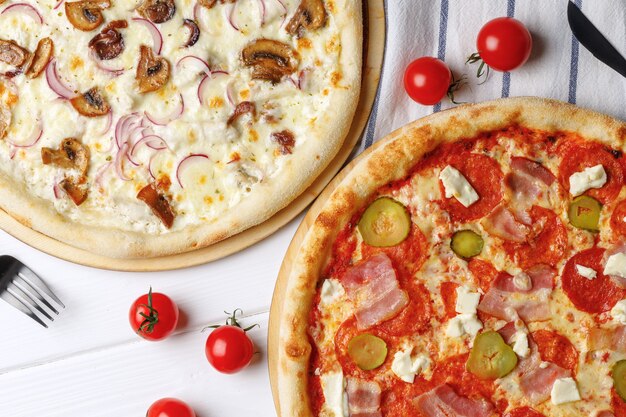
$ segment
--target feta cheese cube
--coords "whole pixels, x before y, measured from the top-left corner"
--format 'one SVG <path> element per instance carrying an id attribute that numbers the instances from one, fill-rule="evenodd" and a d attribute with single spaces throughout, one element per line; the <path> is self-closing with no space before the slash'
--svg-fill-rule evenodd
<path id="1" fill-rule="evenodd" d="M 479 197 L 476 191 L 462 174 L 456 169 L 449 165 L 440 172 L 439 178 L 442 182 L 445 192 L 445 196 L 448 198 L 455 197 L 463 206 L 468 207 L 477 201 Z"/>
<path id="2" fill-rule="evenodd" d="M 576 264 L 575 267 L 579 275 L 580 275 L 590 280 L 596 279 L 597 273 L 594 269 L 582 265 Z"/>
<path id="3" fill-rule="evenodd" d="M 456 288 L 457 299 L 455 309 L 456 313 L 476 314 L 476 309 L 479 303 L 480 299 L 480 293 L 470 291 L 469 287 L 465 286 L 461 286 Z"/>
<path id="4" fill-rule="evenodd" d="M 555 405 L 559 405 L 564 403 L 577 401 L 581 400 L 581 399 L 576 382 L 572 377 L 557 379 L 554 383 L 551 392 L 551 402 Z"/>
<path id="5" fill-rule="evenodd" d="M 607 259 L 603 272 L 604 275 L 613 275 L 621 277 L 626 279 L 626 254 L 622 253 L 617 253 L 612 255 Z"/>
<path id="6" fill-rule="evenodd" d="M 532 281 L 528 274 L 524 272 L 523 272 L 516 274 L 513 278 L 513 283 L 515 287 L 516 288 L 521 291 L 528 291 L 532 289 Z"/>
<path id="7" fill-rule="evenodd" d="M 530 351 L 527 334 L 525 331 L 518 330 L 512 337 L 513 346 L 513 350 L 519 357 L 524 358 L 528 357 Z"/>
<path id="8" fill-rule="evenodd" d="M 408 383 L 413 383 L 415 376 L 421 372 L 430 365 L 430 361 L 426 355 L 418 355 L 414 360 L 411 356 L 411 350 L 409 347 L 408 349 L 402 350 L 395 353 L 391 368 L 395 375 L 399 377 L 402 380 Z"/>
<path id="9" fill-rule="evenodd" d="M 592 188 L 600 188 L 607 182 L 607 176 L 603 166 L 599 164 L 595 166 L 583 169 L 583 171 L 572 174 L 569 179 L 570 191 L 571 195 L 577 196 Z"/>
<path id="10" fill-rule="evenodd" d="M 614 321 L 621 324 L 626 324 L 626 299 L 620 301 L 618 301 L 612 309 L 611 312 Z"/>
<path id="11" fill-rule="evenodd" d="M 334 413 L 334 417 L 345 417 L 348 415 L 346 410 L 347 408 L 347 403 L 345 393 L 344 377 L 342 372 L 331 372 L 320 375 L 320 379 L 325 400 L 325 406 L 330 412 Z"/>
<path id="12" fill-rule="evenodd" d="M 474 336 L 481 330 L 483 326 L 481 321 L 477 318 L 476 314 L 460 314 L 453 318 L 449 321 L 448 326 L 446 330 L 446 334 L 451 337 L 460 337 L 466 334 Z"/>

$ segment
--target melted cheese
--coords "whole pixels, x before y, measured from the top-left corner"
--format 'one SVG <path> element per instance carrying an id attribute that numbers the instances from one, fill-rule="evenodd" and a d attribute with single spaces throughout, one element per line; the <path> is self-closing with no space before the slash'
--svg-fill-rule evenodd
<path id="1" fill-rule="evenodd" d="M 174 18 L 157 26 L 163 37 L 162 56 L 168 60 L 171 68 L 170 79 L 164 88 L 154 93 L 139 94 L 135 78 L 140 45 L 154 45 L 149 31 L 131 18 L 140 16 L 132 11 L 142 2 L 138 0 L 112 2 L 112 7 L 103 11 L 105 22 L 126 19 L 130 27 L 120 30 L 126 46 L 120 56 L 105 63 L 107 67 L 125 70 L 116 77 L 98 67 L 89 54 L 88 43 L 104 26 L 90 32 L 77 31 L 67 20 L 63 7 L 53 10 L 57 0 L 29 1 L 43 16 L 45 25 L 36 25 L 26 14 L 8 13 L 0 16 L 0 38 L 13 40 L 33 52 L 39 40 L 47 36 L 53 39 L 58 72 L 63 82 L 78 93 L 99 86 L 113 113 L 113 127 L 105 133 L 106 117 L 84 118 L 49 88 L 44 74 L 33 80 L 20 76 L 13 78 L 20 97 L 11 109 L 12 121 L 6 140 L 0 142 L 0 169 L 19 183 L 23 183 L 30 193 L 47 201 L 63 216 L 82 224 L 157 234 L 169 232 L 145 204 L 136 198 L 137 191 L 152 180 L 147 165 L 158 175 L 167 175 L 172 181 L 170 192 L 177 216 L 172 232 L 193 224 L 217 222 L 226 211 L 233 210 L 260 184 L 281 175 L 291 155 L 282 155 L 271 133 L 289 129 L 296 138 L 294 156 L 305 141 L 316 139 L 310 133 L 312 123 L 329 111 L 331 105 L 327 87 L 341 76 L 339 28 L 330 12 L 325 27 L 307 35 L 308 42 L 300 42 L 281 28 L 285 13 L 278 2 L 267 2 L 263 25 L 257 0 L 239 0 L 232 19 L 240 30 L 235 30 L 228 22 L 224 5 L 219 4 L 209 10 L 201 7 L 198 15 L 201 34 L 198 42 L 190 48 L 182 48 L 188 37 L 188 31 L 181 26 L 182 17 L 192 17 L 195 2 L 187 0 L 176 2 L 177 10 Z M 185 105 L 184 115 L 165 126 L 152 125 L 144 118 L 144 123 L 167 142 L 169 150 L 158 152 L 142 146 L 134 156 L 137 167 L 125 159 L 123 168 L 130 181 L 119 179 L 111 162 L 119 150 L 114 143 L 114 128 L 120 118 L 135 112 L 142 116 L 147 111 L 158 118 L 170 114 L 178 105 L 181 94 Z M 41 163 L 40 151 L 42 147 L 58 148 L 60 141 L 67 137 L 79 138 L 91 149 L 91 160 L 88 176 L 89 198 L 78 208 L 66 197 L 55 198 L 53 188 L 64 176 L 63 169 Z M 276 84 L 252 79 L 251 70 L 240 62 L 241 51 L 251 40 L 268 38 L 287 43 L 297 50 L 299 61 L 298 75 L 302 71 L 301 89 L 288 80 Z M 206 83 L 204 105 L 198 100 L 199 68 L 186 61 L 177 66 L 179 59 L 190 55 L 205 58 L 214 69 L 228 71 L 227 75 L 217 73 Z M 259 121 L 254 123 L 240 121 L 229 127 L 226 122 L 234 110 L 233 104 L 247 100 L 256 103 Z M 196 153 L 208 155 L 206 163 L 186 172 L 183 187 L 177 180 L 177 166 L 187 155 Z M 22 143 L 31 135 L 34 120 L 39 120 L 45 130 L 36 147 L 20 149 L 12 160 L 9 142 Z M 285 0 L 286 14 L 292 16 L 300 0 Z M 11 70 L 8 65 L 0 62 L 0 73 Z"/>

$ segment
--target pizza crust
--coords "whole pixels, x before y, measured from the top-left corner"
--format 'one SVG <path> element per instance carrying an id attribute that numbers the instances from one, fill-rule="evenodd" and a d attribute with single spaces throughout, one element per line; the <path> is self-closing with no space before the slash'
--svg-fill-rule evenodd
<path id="1" fill-rule="evenodd" d="M 341 109 L 341 113 L 328 113 L 310 131 L 310 137 L 287 162 L 279 174 L 266 182 L 260 183 L 233 209 L 224 214 L 217 221 L 187 227 L 180 230 L 157 235 L 79 224 L 59 214 L 50 202 L 30 195 L 21 184 L 0 171 L 0 208 L 24 225 L 60 241 L 90 252 L 114 258 L 145 258 L 177 254 L 205 247 L 234 235 L 263 222 L 282 209 L 308 188 L 327 166 L 339 150 L 349 131 L 359 98 L 361 81 L 363 26 L 361 2 L 357 0 L 334 0 L 335 11 L 341 11 L 333 16 L 337 25 L 340 29 L 341 47 L 340 65 L 343 77 L 338 88 L 329 89 L 330 99 L 336 109 Z"/>
<path id="2" fill-rule="evenodd" d="M 395 131 L 377 143 L 349 164 L 329 186 L 318 202 L 322 207 L 313 206 L 312 211 L 320 210 L 304 238 L 287 280 L 281 316 L 279 320 L 277 387 L 281 416 L 311 416 L 307 391 L 308 365 L 311 348 L 307 334 L 308 317 L 319 278 L 329 258 L 333 243 L 338 233 L 354 213 L 355 209 L 365 204 L 372 192 L 392 181 L 404 177 L 423 155 L 443 143 L 453 142 L 466 137 L 473 137 L 484 131 L 494 130 L 514 124 L 547 131 L 573 131 L 590 140 L 596 140 L 612 147 L 626 151 L 626 123 L 596 112 L 555 100 L 529 97 L 503 99 L 463 106 L 430 115 Z"/>

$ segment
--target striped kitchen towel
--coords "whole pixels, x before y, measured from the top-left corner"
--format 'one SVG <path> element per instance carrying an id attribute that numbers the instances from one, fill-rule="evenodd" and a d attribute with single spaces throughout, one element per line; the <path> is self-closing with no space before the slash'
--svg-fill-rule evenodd
<path id="1" fill-rule="evenodd" d="M 446 99 L 436 106 L 424 106 L 414 102 L 406 95 L 402 81 L 405 68 L 413 60 L 422 56 L 438 57 L 447 63 L 456 77 L 467 73 L 469 82 L 454 96 L 458 102 L 476 102 L 511 96 L 537 96 L 553 98 L 574 103 L 626 120 L 626 79 L 600 62 L 573 37 L 567 21 L 567 0 L 386 0 L 388 34 L 385 61 L 381 82 L 372 113 L 362 140 L 355 153 L 359 153 L 392 131 L 414 120 L 454 105 Z M 476 66 L 465 65 L 466 58 L 476 49 L 475 40 L 482 25 L 491 19 L 503 16 L 515 17 L 525 24 L 533 36 L 533 50 L 529 61 L 522 67 L 510 73 L 491 72 L 488 80 L 480 86 L 475 78 Z M 575 2 L 621 53 L 626 57 L 626 0 L 575 0 Z"/>

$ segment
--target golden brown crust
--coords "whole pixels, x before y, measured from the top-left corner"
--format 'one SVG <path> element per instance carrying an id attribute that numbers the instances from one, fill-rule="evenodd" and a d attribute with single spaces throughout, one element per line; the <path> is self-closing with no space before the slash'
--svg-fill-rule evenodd
<path id="1" fill-rule="evenodd" d="M 626 150 L 626 123 L 592 111 L 554 100 L 525 97 L 498 100 L 472 105 L 462 106 L 428 116 L 397 130 L 377 143 L 348 165 L 328 187 L 329 195 L 325 193 L 310 211 L 317 214 L 301 245 L 288 277 L 279 325 L 280 329 L 277 380 L 281 416 L 310 416 L 307 385 L 308 362 L 311 349 L 307 335 L 307 322 L 318 280 L 328 258 L 330 249 L 340 229 L 349 219 L 356 209 L 367 202 L 372 192 L 393 180 L 404 177 L 423 155 L 442 143 L 453 142 L 462 138 L 475 136 L 482 131 L 494 130 L 514 124 L 547 131 L 574 131 L 586 138 L 599 141 L 619 149 Z"/>

